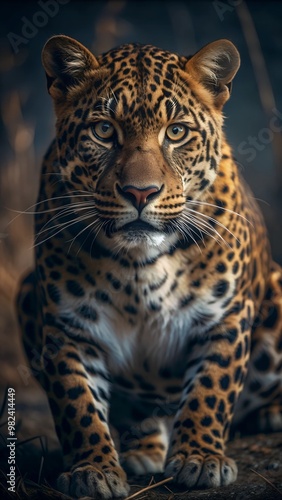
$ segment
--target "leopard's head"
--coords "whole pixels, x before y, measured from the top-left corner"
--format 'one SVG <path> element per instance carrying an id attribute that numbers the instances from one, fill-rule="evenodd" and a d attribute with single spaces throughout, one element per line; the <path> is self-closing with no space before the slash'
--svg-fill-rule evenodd
<path id="1" fill-rule="evenodd" d="M 81 199 L 88 208 L 85 223 L 103 243 L 114 249 L 134 247 L 148 251 L 152 247 L 167 248 L 186 232 L 189 222 L 185 209 L 187 201 L 203 199 L 216 177 L 221 155 L 222 125 L 222 108 L 230 94 L 231 82 L 239 67 L 239 53 L 229 40 L 218 40 L 204 47 L 192 57 L 182 57 L 149 45 L 128 44 L 112 50 L 97 58 L 80 43 L 66 36 L 55 36 L 48 41 L 43 50 L 43 63 L 47 77 L 48 89 L 54 101 L 57 118 L 57 142 L 59 163 L 54 168 L 59 170 L 68 191 Z"/>

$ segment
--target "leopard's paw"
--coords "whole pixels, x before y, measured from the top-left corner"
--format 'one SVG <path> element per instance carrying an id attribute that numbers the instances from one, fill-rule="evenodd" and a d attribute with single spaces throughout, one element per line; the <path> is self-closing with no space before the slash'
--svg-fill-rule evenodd
<path id="1" fill-rule="evenodd" d="M 120 458 L 123 468 L 129 473 L 133 475 L 144 475 L 149 473 L 153 474 L 163 472 L 164 470 L 164 464 L 165 458 L 164 454 L 159 450 L 151 449 L 153 450 L 147 449 L 149 450 L 130 450 L 121 454 Z"/>
<path id="2" fill-rule="evenodd" d="M 101 469 L 90 464 L 74 467 L 71 472 L 62 473 L 59 477 L 57 483 L 58 489 L 62 492 L 76 499 L 87 497 L 92 497 L 101 500 L 106 500 L 118 498 L 124 498 L 127 496 L 130 489 L 126 479 L 126 475 L 122 468 L 109 468 Z"/>
<path id="3" fill-rule="evenodd" d="M 166 466 L 165 475 L 167 477 L 174 477 L 175 482 L 184 485 L 189 488 L 209 488 L 227 485 L 235 481 L 237 477 L 237 466 L 233 459 L 221 455 L 204 457 L 197 455 L 186 456 L 180 452 L 169 458 Z"/>
<path id="4" fill-rule="evenodd" d="M 269 406 L 261 408 L 257 412 L 258 429 L 260 433 L 281 432 L 282 428 L 282 406 L 279 404 L 274 404 Z"/>

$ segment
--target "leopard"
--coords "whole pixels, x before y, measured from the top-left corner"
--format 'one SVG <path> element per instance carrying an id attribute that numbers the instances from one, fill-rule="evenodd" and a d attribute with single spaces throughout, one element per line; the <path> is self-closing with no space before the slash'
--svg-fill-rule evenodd
<path id="1" fill-rule="evenodd" d="M 129 494 L 128 476 L 161 473 L 186 489 L 223 487 L 237 480 L 237 464 L 224 453 L 232 428 L 251 428 L 261 432 L 281 431 L 282 427 L 281 405 L 282 363 L 282 278 L 280 266 L 273 261 L 266 227 L 258 204 L 242 175 L 241 169 L 225 136 L 223 108 L 230 96 L 232 83 L 240 65 L 240 54 L 231 40 L 219 39 L 206 45 L 191 56 L 182 56 L 148 44 L 128 43 L 96 56 L 78 41 L 66 35 L 54 35 L 43 47 L 42 60 L 56 116 L 56 136 L 44 157 L 35 212 L 34 268 L 21 280 L 17 301 L 18 316 L 31 374 L 36 377 L 46 392 L 64 459 L 64 469 L 57 479 L 58 490 L 75 498 L 90 497 L 102 499 L 124 498 Z"/>

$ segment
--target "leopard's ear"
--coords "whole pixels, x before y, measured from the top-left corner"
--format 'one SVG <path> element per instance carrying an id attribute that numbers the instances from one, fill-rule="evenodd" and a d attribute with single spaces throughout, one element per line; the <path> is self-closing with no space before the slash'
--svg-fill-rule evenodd
<path id="1" fill-rule="evenodd" d="M 99 65 L 96 59 L 92 53 L 80 43 L 74 39 L 64 35 L 57 35 L 49 39 L 45 45 L 42 52 L 42 61 L 46 74 L 48 91 L 54 99 L 67 93 L 68 89 L 77 85 L 93 70 L 98 69 Z"/>
<path id="2" fill-rule="evenodd" d="M 221 107 L 229 98 L 231 90 L 232 81 L 240 66 L 240 56 L 238 51 L 231 41 L 224 39 L 220 39 L 205 46 L 189 59 L 186 65 L 185 69 L 187 73 L 191 74 L 192 78 L 201 83 L 209 90 L 213 97 L 214 103 L 217 107 Z"/>

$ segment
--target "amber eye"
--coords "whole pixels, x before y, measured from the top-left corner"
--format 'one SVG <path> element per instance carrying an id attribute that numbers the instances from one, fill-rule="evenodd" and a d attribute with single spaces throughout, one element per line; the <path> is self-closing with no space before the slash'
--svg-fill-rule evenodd
<path id="1" fill-rule="evenodd" d="M 115 134 L 115 129 L 112 123 L 108 121 L 101 121 L 94 123 L 92 126 L 92 131 L 94 135 L 97 139 L 105 142 L 110 141 L 112 140 Z"/>
<path id="2" fill-rule="evenodd" d="M 168 126 L 166 130 L 166 134 L 167 138 L 171 141 L 176 142 L 183 140 L 188 134 L 189 130 L 186 126 L 180 123 L 176 123 Z"/>

